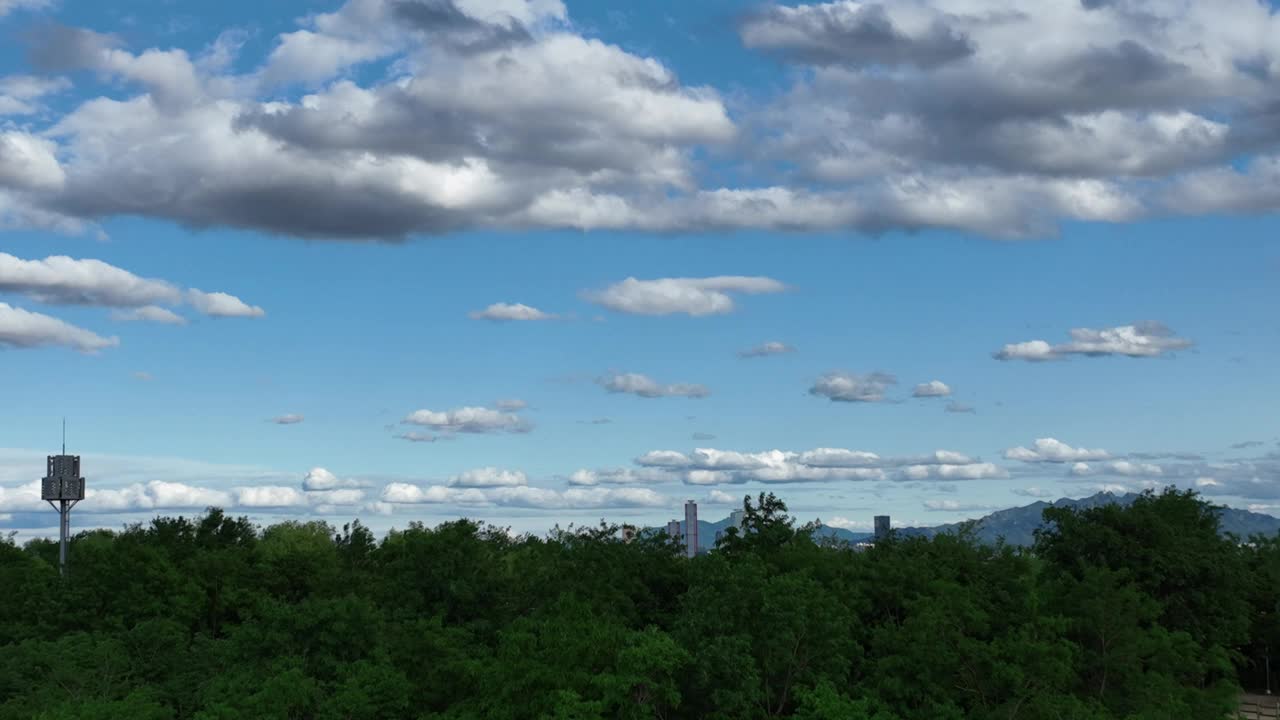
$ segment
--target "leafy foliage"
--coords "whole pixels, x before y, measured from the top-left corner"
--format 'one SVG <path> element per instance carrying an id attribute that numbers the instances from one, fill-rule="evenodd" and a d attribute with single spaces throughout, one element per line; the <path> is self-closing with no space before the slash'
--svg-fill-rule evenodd
<path id="1" fill-rule="evenodd" d="M 1170 490 L 1121 507 L 1051 509 L 1032 549 L 981 544 L 964 532 L 928 538 L 891 538 L 868 550 L 813 540 L 809 527 L 797 527 L 774 495 L 744 499 L 744 532 L 728 531 L 715 552 L 689 560 L 661 533 L 624 543 L 611 525 L 519 537 L 465 520 L 428 528 L 416 523 L 379 541 L 364 526 L 290 522 L 263 529 L 214 509 L 196 519 L 164 517 L 117 532 L 85 532 L 74 538 L 72 574 L 60 580 L 52 544 L 0 542 L 0 720 L 192 719 L 447 720 L 751 719 L 789 717 L 807 720 L 947 720 L 1219 718 L 1231 710 L 1241 682 L 1261 685 L 1260 659 L 1280 646 L 1280 538 L 1220 538 L 1215 511 L 1194 495 Z"/>

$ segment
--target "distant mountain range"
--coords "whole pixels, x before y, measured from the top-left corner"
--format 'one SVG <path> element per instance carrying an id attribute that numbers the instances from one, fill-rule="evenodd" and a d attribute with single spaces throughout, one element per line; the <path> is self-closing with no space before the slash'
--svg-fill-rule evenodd
<path id="1" fill-rule="evenodd" d="M 1048 507 L 1090 508 L 1110 504 L 1129 505 L 1140 495 L 1134 493 L 1119 495 L 1104 492 L 1080 499 L 1063 498 L 1052 502 L 1040 501 L 1024 506 L 1000 510 L 973 521 L 975 535 L 981 541 L 991 543 L 1002 537 L 1011 545 L 1030 546 L 1034 540 L 1033 531 L 1042 526 L 1042 511 Z M 1232 508 L 1223 508 L 1221 512 L 1221 531 L 1243 538 L 1256 534 L 1272 536 L 1280 532 L 1280 518 L 1269 515 Z M 711 549 L 715 547 L 716 532 L 729 526 L 729 517 L 715 522 L 699 521 L 699 549 Z M 824 525 L 815 530 L 815 535 L 851 542 L 863 542 L 874 538 L 872 533 L 861 533 Z M 957 531 L 965 523 L 960 522 L 928 527 L 894 527 L 899 535 L 931 537 L 937 534 Z"/>

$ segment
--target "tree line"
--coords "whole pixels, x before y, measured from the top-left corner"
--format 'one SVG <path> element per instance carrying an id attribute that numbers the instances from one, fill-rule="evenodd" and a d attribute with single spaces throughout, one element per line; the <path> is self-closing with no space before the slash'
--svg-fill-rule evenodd
<path id="1" fill-rule="evenodd" d="M 1046 525 L 1030 549 L 980 543 L 964 531 L 928 539 L 893 537 L 866 550 L 812 538 L 812 526 L 797 526 L 773 494 L 744 498 L 744 531 L 729 530 L 713 552 L 688 560 L 663 532 L 623 542 L 616 526 L 557 529 L 543 536 L 520 535 L 467 520 L 392 531 L 380 541 L 360 523 L 287 522 L 263 528 L 213 508 L 197 518 L 162 517 L 118 531 L 82 532 L 73 539 L 71 572 L 59 578 L 56 542 L 0 543 L 0 720 L 230 720 L 239 718 L 341 720 L 528 720 L 800 718 L 806 720 L 1151 720 L 1228 717 L 1242 685 L 1261 686 L 1264 654 L 1280 646 L 1280 538 L 1223 538 L 1214 508 L 1192 492 L 1146 493 L 1130 506 L 1045 510 Z"/>

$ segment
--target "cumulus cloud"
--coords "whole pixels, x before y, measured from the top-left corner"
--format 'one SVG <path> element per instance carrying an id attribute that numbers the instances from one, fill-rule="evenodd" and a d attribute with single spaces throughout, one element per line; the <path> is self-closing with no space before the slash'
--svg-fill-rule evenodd
<path id="1" fill-rule="evenodd" d="M 302 423 L 306 418 L 300 414 L 286 414 L 272 418 L 271 422 L 281 425 L 289 425 Z"/>
<path id="2" fill-rule="evenodd" d="M 704 385 L 684 383 L 662 384 L 645 375 L 636 373 L 617 373 L 601 378 L 597 382 L 609 393 L 631 394 L 645 398 L 677 397 L 702 398 L 709 396 L 711 391 Z"/>
<path id="3" fill-rule="evenodd" d="M 895 20 L 883 5 L 848 1 L 791 7 L 783 6 L 768 6 L 749 15 L 740 25 L 741 37 L 746 47 L 774 52 L 794 61 L 815 65 L 886 66 L 908 65 L 929 68 L 967 57 L 975 51 L 966 34 L 948 25 L 945 15 L 939 11 L 914 14 L 903 13 Z"/>
<path id="4" fill-rule="evenodd" d="M 864 376 L 850 373 L 837 372 L 826 374 L 817 379 L 808 392 L 812 395 L 825 397 L 833 401 L 844 402 L 882 402 L 890 386 L 897 384 L 897 380 L 891 373 L 875 372 Z"/>
<path id="5" fill-rule="evenodd" d="M 882 459 L 877 453 L 836 448 L 819 448 L 802 453 L 799 457 L 799 461 L 803 464 L 815 467 L 875 467 L 882 464 Z"/>
<path id="6" fill-rule="evenodd" d="M 188 300 L 198 310 L 206 315 L 213 317 L 261 317 L 265 315 L 265 311 L 260 307 L 249 305 L 236 297 L 225 293 L 219 292 L 206 293 L 196 289 L 188 291 Z"/>
<path id="7" fill-rule="evenodd" d="M 144 484 L 136 484 L 116 489 L 102 489 L 86 488 L 86 497 L 82 504 L 97 511 L 108 510 L 145 510 L 167 508 L 201 508 L 213 506 L 230 507 L 236 504 L 238 493 L 194 486 L 183 483 L 154 480 Z"/>
<path id="8" fill-rule="evenodd" d="M 942 397 L 950 396 L 952 391 L 948 385 L 938 380 L 933 380 L 926 383 L 917 384 L 913 391 L 913 397 L 923 398 Z"/>
<path id="9" fill-rule="evenodd" d="M 1189 340 L 1177 337 L 1172 330 L 1158 322 L 1145 322 L 1136 324 L 1098 330 L 1087 328 L 1070 329 L 1071 342 L 1051 344 L 1041 339 L 1006 345 L 993 356 L 1001 360 L 1020 360 L 1038 362 L 1063 359 L 1075 355 L 1095 357 L 1110 356 L 1123 356 L 1139 358 L 1156 357 L 1191 347 L 1193 343 Z"/>
<path id="10" fill-rule="evenodd" d="M 1006 469 L 989 462 L 957 464 L 908 465 L 901 470 L 901 478 L 905 480 L 917 481 L 922 480 L 973 480 L 1006 478 L 1009 474 Z"/>
<path id="11" fill-rule="evenodd" d="M 0 302 L 0 348 L 6 347 L 23 349 L 47 346 L 60 346 L 72 348 L 86 354 L 94 354 L 103 349 L 119 345 L 117 337 L 105 337 L 50 316 L 29 311 Z"/>
<path id="12" fill-rule="evenodd" d="M 1105 463 L 1091 464 L 1084 462 L 1075 462 L 1070 469 L 1070 474 L 1074 476 L 1112 475 L 1132 477 L 1151 476 L 1163 476 L 1163 469 L 1158 464 L 1134 462 L 1127 460 L 1115 460 Z"/>
<path id="13" fill-rule="evenodd" d="M 428 433 L 413 431 L 397 434 L 396 438 L 416 443 L 434 443 L 443 440 L 450 439 L 450 436 L 441 436 Z"/>
<path id="14" fill-rule="evenodd" d="M 672 504 L 670 499 L 647 488 L 621 488 L 575 487 L 562 491 L 527 486 L 487 488 L 483 489 L 439 486 L 421 486 L 404 483 L 390 483 L 382 490 L 381 501 L 394 504 L 454 504 L 468 506 L 487 506 L 547 509 L 570 509 L 667 507 Z"/>
<path id="15" fill-rule="evenodd" d="M 307 492 L 320 491 L 328 491 L 343 488 L 356 488 L 362 485 L 359 481 L 352 479 L 341 479 L 328 470 L 322 467 L 316 467 L 309 470 L 304 477 L 302 483 L 302 488 Z"/>
<path id="16" fill-rule="evenodd" d="M 836 516 L 823 521 L 824 526 L 837 528 L 857 532 L 870 531 L 873 526 L 873 521 L 869 520 L 856 520 L 840 516 Z"/>
<path id="17" fill-rule="evenodd" d="M 516 414 L 488 408 L 468 406 L 445 411 L 417 410 L 402 420 L 402 423 L 426 427 L 438 432 L 474 434 L 509 433 L 526 433 L 532 429 L 532 423 Z"/>
<path id="18" fill-rule="evenodd" d="M 732 120 L 716 88 L 687 86 L 662 62 L 582 34 L 559 0 L 505 0 L 499 4 L 457 0 L 350 0 L 330 12 L 308 14 L 268 44 L 265 56 L 232 59 L 245 44 L 225 34 L 207 52 L 174 48 L 130 49 L 121 37 L 50 24 L 31 41 L 30 62 L 45 73 L 88 69 L 104 77 L 107 96 L 88 98 L 44 121 L 39 89 L 25 76 L 0 85 L 0 111 L 41 119 L 19 142 L 32 172 L 5 173 L 17 155 L 0 148 L 0 187 L 21 187 L 21 198 L 0 188 L 0 222 L 80 232 L 97 218 L 136 214 L 196 227 L 227 226 L 313 238 L 389 239 L 475 228 L 611 228 L 669 232 L 750 228 L 788 231 L 950 228 L 1002 237 L 1049 234 L 1064 220 L 1124 222 L 1152 213 L 1259 212 L 1280 208 L 1278 157 L 1265 153 L 1238 170 L 1232 160 L 1272 149 L 1280 136 L 1273 115 L 1277 11 L 1264 0 L 1232 0 L 1188 10 L 1175 2 L 1148 2 L 1141 10 L 1067 2 L 1011 14 L 1004 0 L 882 2 L 849 0 L 761 7 L 743 16 L 737 27 L 744 46 L 805 66 L 786 91 L 743 104 Z M 749 187 L 700 187 L 709 150 L 753 174 Z M 2 0 L 0 13 L 38 0 Z M 1023 38 L 1052 36 L 1055 43 L 1025 43 Z M 358 72 L 376 63 L 392 72 Z"/>
<path id="19" fill-rule="evenodd" d="M 0 253 L 0 291 L 20 293 L 43 303 L 62 304 L 95 305 L 113 307 L 142 307 L 158 303 L 177 304 L 182 301 L 181 290 L 166 281 L 144 278 L 101 261 L 92 259 L 75 259 L 65 256 L 51 256 L 41 260 L 25 260 L 6 253 Z"/>
<path id="20" fill-rule="evenodd" d="M 42 97 L 63 91 L 70 87 L 70 83 L 66 78 L 31 75 L 8 75 L 0 78 L 0 116 L 11 115 L 29 115 L 43 110 Z M 0 3 L 0 17 L 3 13 L 3 3 Z"/>
<path id="21" fill-rule="evenodd" d="M 737 496 L 718 489 L 711 489 L 708 493 L 703 502 L 710 505 L 726 505 L 737 506 L 742 504 L 743 498 Z"/>
<path id="22" fill-rule="evenodd" d="M 872 452 L 834 448 L 819 448 L 803 452 L 776 450 L 757 452 L 728 451 L 710 448 L 697 448 L 690 452 L 653 450 L 634 459 L 636 466 L 668 474 L 667 478 L 678 479 L 690 485 L 712 485 L 749 482 L 774 483 L 899 480 L 912 481 L 972 480 L 1008 477 L 1007 470 L 954 451 L 940 450 L 926 455 L 902 457 L 883 457 Z M 899 469 L 891 476 L 885 471 Z"/>
<path id="23" fill-rule="evenodd" d="M 1005 459 L 1016 460 L 1029 463 L 1061 463 L 1106 460 L 1111 457 L 1110 453 L 1101 449 L 1093 449 L 1075 448 L 1054 438 L 1042 438 L 1035 440 L 1031 448 L 1020 446 L 1005 450 L 1004 455 Z"/>
<path id="24" fill-rule="evenodd" d="M 1038 499 L 1043 499 L 1053 497 L 1058 493 L 1048 489 L 1033 486 L 1025 488 L 1018 488 L 1011 491 L 1016 495 Z"/>
<path id="25" fill-rule="evenodd" d="M 959 501 L 947 499 L 939 499 L 935 500 L 928 500 L 923 503 L 923 507 L 927 510 L 932 511 L 959 512 L 985 512 L 994 509 L 990 506 L 980 504 L 964 503 Z"/>
<path id="26" fill-rule="evenodd" d="M 281 486 L 263 486 L 255 487 L 237 488 L 233 490 L 236 506 L 247 508 L 271 508 L 304 507 L 310 504 L 306 494 L 293 487 Z"/>
<path id="27" fill-rule="evenodd" d="M 599 291 L 587 291 L 583 293 L 584 299 L 617 312 L 640 315 L 657 315 L 686 314 L 692 316 L 704 316 L 730 313 L 736 308 L 732 294 L 766 294 L 783 292 L 787 287 L 775 279 L 763 277 L 718 276 L 705 278 L 665 278 L 653 280 L 641 280 L 631 277 Z"/>
<path id="28" fill-rule="evenodd" d="M 991 220 L 1005 213 L 1006 235 L 1050 233 L 1054 220 L 1100 213 L 1116 220 L 1156 208 L 1171 212 L 1259 211 L 1279 204 L 1274 157 L 1258 158 L 1244 171 L 1229 166 L 1236 156 L 1275 144 L 1273 75 L 1279 62 L 1271 38 L 1280 24 L 1276 9 L 1264 0 L 1228 0 L 1226 5 L 1189 10 L 1174 2 L 1132 4 L 1059 3 L 1012 14 L 1001 0 L 979 0 L 960 4 L 926 0 L 895 2 L 836 0 L 820 3 L 769 5 L 748 15 L 738 26 L 744 44 L 810 67 L 787 93 L 748 117 L 748 124 L 766 134 L 756 147 L 764 156 L 819 181 L 857 187 L 865 198 L 879 185 L 907 180 L 981 182 L 991 185 L 984 208 L 955 195 L 950 203 L 931 206 L 935 221 L 999 235 Z M 1038 210 L 1030 197 L 1067 190 L 1075 182 L 1076 199 Z M 1143 179 L 1177 177 L 1171 191 L 1146 193 Z M 1054 44 L 1026 44 L 1021 38 L 1051 36 Z M 909 202 L 905 214 L 926 208 Z"/>
<path id="29" fill-rule="evenodd" d="M 493 467 L 484 467 L 465 471 L 450 478 L 449 486 L 467 488 L 510 487 L 527 485 L 527 478 L 523 472 L 519 471 L 506 470 Z"/>
<path id="30" fill-rule="evenodd" d="M 39 302 L 49 304 L 84 305 L 117 308 L 112 318 L 120 320 L 139 320 L 183 325 L 186 319 L 158 305 L 176 305 L 189 303 L 205 315 L 255 317 L 265 314 L 261 308 L 251 307 L 235 296 L 224 293 L 204 293 L 198 290 L 183 291 L 167 281 L 140 277 L 128 271 L 95 259 L 76 259 L 65 256 L 51 256 L 41 260 L 25 260 L 0 251 L 0 291 L 22 294 Z"/>
<path id="31" fill-rule="evenodd" d="M 536 321 L 556 319 L 557 315 L 547 313 L 528 305 L 520 304 L 495 303 L 480 311 L 472 311 L 468 315 L 471 319 L 488 320 L 497 322 L 518 321 Z"/>
<path id="32" fill-rule="evenodd" d="M 795 348 L 787 344 L 775 341 L 771 341 L 738 352 L 738 356 L 745 359 L 763 357 L 794 352 Z"/>
<path id="33" fill-rule="evenodd" d="M 580 469 L 571 474 L 568 479 L 569 484 L 580 486 L 611 485 L 624 485 L 668 482 L 678 479 L 678 476 L 660 469 L 642 468 L 638 469 L 628 468 L 605 468 L 603 469 Z"/>
<path id="34" fill-rule="evenodd" d="M 126 310 L 112 310 L 110 317 L 114 320 L 128 322 L 132 321 L 151 322 L 163 324 L 182 325 L 187 324 L 187 319 L 168 309 L 156 306 L 143 306 L 143 307 Z"/>

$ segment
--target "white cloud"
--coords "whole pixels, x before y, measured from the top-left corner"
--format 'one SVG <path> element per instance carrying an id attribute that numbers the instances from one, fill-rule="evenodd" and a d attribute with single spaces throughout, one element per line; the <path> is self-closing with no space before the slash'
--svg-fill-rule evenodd
<path id="1" fill-rule="evenodd" d="M 824 520 L 822 525 L 857 532 L 862 532 L 871 530 L 873 526 L 873 521 L 869 520 L 855 520 L 839 516 L 834 517 Z"/>
<path id="2" fill-rule="evenodd" d="M 672 504 L 670 499 L 646 488 L 623 488 L 575 487 L 560 491 L 526 486 L 487 488 L 483 489 L 436 486 L 423 487 L 404 483 L 392 483 L 383 488 L 382 502 L 398 504 L 453 504 L 475 506 L 521 507 L 543 509 L 583 509 L 613 507 L 666 507 Z"/>
<path id="3" fill-rule="evenodd" d="M 771 341 L 745 350 L 739 351 L 738 356 L 742 358 L 755 358 L 790 353 L 795 351 L 795 348 L 787 344 L 775 341 Z"/>
<path id="4" fill-rule="evenodd" d="M 988 462 L 957 465 L 951 464 L 911 465 L 904 468 L 901 472 L 902 479 L 915 481 L 922 480 L 972 480 L 1005 478 L 1009 475 L 1006 469 Z"/>
<path id="5" fill-rule="evenodd" d="M 1012 490 L 1013 494 L 1031 498 L 1042 499 L 1053 497 L 1058 493 L 1048 489 L 1033 486 L 1026 488 L 1020 488 Z"/>
<path id="6" fill-rule="evenodd" d="M 263 486 L 261 487 L 247 487 L 237 488 L 233 490 L 236 506 L 247 508 L 269 508 L 304 507 L 308 505 L 309 501 L 306 494 L 293 487 L 281 486 Z"/>
<path id="7" fill-rule="evenodd" d="M 263 317 L 266 313 L 261 307 L 251 306 L 234 296 L 220 292 L 206 293 L 196 289 L 191 289 L 188 293 L 188 300 L 197 310 L 211 317 Z"/>
<path id="8" fill-rule="evenodd" d="M 430 433 L 426 433 L 414 431 L 410 431 L 396 435 L 397 438 L 416 443 L 433 443 L 442 440 L 447 440 L 451 436 L 444 436 L 434 435 Z"/>
<path id="9" fill-rule="evenodd" d="M 677 480 L 677 476 L 659 469 L 605 468 L 607 469 L 580 469 L 572 473 L 568 479 L 569 484 L 579 486 L 612 485 L 623 485 L 667 482 Z"/>
<path id="10" fill-rule="evenodd" d="M 787 287 L 775 279 L 763 277 L 718 276 L 705 278 L 665 278 L 653 280 L 641 280 L 631 277 L 599 291 L 585 291 L 582 296 L 589 301 L 617 312 L 640 315 L 657 315 L 686 314 L 692 316 L 703 316 L 730 313 L 736 308 L 731 293 L 746 294 L 766 294 L 783 292 Z"/>
<path id="11" fill-rule="evenodd" d="M 308 492 L 308 497 L 311 502 L 329 506 L 349 506 L 361 504 L 365 497 L 365 493 L 362 489 L 348 488 L 323 491 L 316 491 Z"/>
<path id="12" fill-rule="evenodd" d="M 557 319 L 557 315 L 546 313 L 536 308 L 522 304 L 495 303 L 490 305 L 482 311 L 472 311 L 467 315 L 472 319 L 502 322 L 507 321 L 536 321 Z"/>
<path id="13" fill-rule="evenodd" d="M 1070 469 L 1070 474 L 1074 476 L 1113 475 L 1132 477 L 1139 477 L 1144 476 L 1153 477 L 1163 475 L 1163 470 L 1158 464 L 1134 462 L 1127 460 L 1115 460 L 1108 462 L 1091 465 L 1084 462 L 1075 462 Z"/>
<path id="14" fill-rule="evenodd" d="M 0 116 L 11 115 L 28 115 L 36 113 L 44 109 L 41 99 L 45 96 L 65 90 L 70 87 L 70 82 L 64 77 L 46 77 L 30 75 L 11 75 L 0 78 Z M 3 2 L 0 2 L 0 16 L 4 16 Z"/>
<path id="15" fill-rule="evenodd" d="M 156 306 L 143 306 L 143 307 L 125 310 L 113 310 L 110 315 L 111 319 L 119 321 L 138 321 L 177 325 L 186 325 L 188 320 L 168 309 Z"/>
<path id="16" fill-rule="evenodd" d="M 271 422 L 282 425 L 289 425 L 302 423 L 306 418 L 300 414 L 285 414 L 271 419 Z"/>
<path id="17" fill-rule="evenodd" d="M 194 486 L 183 483 L 154 480 L 144 484 L 136 483 L 125 487 L 100 489 L 91 486 L 86 487 L 86 498 L 77 509 L 94 512 L 192 508 L 197 509 L 213 506 L 234 507 L 236 497 L 232 492 Z"/>
<path id="18" fill-rule="evenodd" d="M 711 489 L 708 493 L 703 502 L 710 505 L 723 505 L 740 506 L 742 503 L 742 498 L 718 489 Z"/>
<path id="19" fill-rule="evenodd" d="M 0 253 L 0 290 L 21 293 L 43 303 L 97 305 L 115 307 L 141 307 L 157 303 L 174 304 L 181 302 L 181 291 L 170 283 L 160 280 L 143 278 L 99 260 L 89 259 L 78 260 L 65 256 L 51 256 L 41 260 L 24 260 L 6 253 Z"/>
<path id="20" fill-rule="evenodd" d="M 1047 462 L 1058 463 L 1105 460 L 1111 457 L 1107 451 L 1100 449 L 1093 449 L 1075 448 L 1054 438 L 1041 438 L 1034 441 L 1032 448 L 1028 448 L 1020 446 L 1008 449 L 1004 452 L 1004 457 L 1008 459 L 1031 463 Z"/>
<path id="21" fill-rule="evenodd" d="M 1005 345 L 1003 349 L 995 353 L 994 357 L 1001 360 L 1020 360 L 1039 362 L 1062 359 L 1074 355 L 1097 357 L 1118 355 L 1137 358 L 1156 357 L 1191 347 L 1193 343 L 1189 340 L 1176 337 L 1169 328 L 1157 322 L 1145 322 L 1136 324 L 1098 330 L 1087 328 L 1071 329 L 1071 342 L 1054 345 L 1042 340 L 1035 340 Z"/>
<path id="22" fill-rule="evenodd" d="M 75 326 L 53 317 L 29 311 L 0 302 L 0 347 L 23 348 L 32 348 L 44 346 L 60 346 L 69 347 L 87 354 L 94 354 L 103 349 L 118 346 L 119 340 L 115 337 L 104 338 L 86 329 Z"/>
<path id="23" fill-rule="evenodd" d="M 352 479 L 341 479 L 328 470 L 322 467 L 316 467 L 309 470 L 302 480 L 302 488 L 307 492 L 320 491 L 329 491 L 341 488 L 357 488 L 363 486 L 359 481 Z"/>
<path id="24" fill-rule="evenodd" d="M 402 420 L 402 423 L 427 427 L 439 432 L 478 434 L 506 432 L 511 433 L 524 433 L 532 430 L 532 424 L 518 415 L 488 408 L 468 406 L 445 411 L 417 410 Z"/>
<path id="25" fill-rule="evenodd" d="M 158 305 L 177 305 L 188 302 L 205 315 L 254 317 L 264 315 L 262 308 L 250 307 L 237 297 L 224 293 L 204 293 L 198 290 L 183 291 L 167 281 L 140 277 L 130 272 L 95 259 L 76 259 L 65 256 L 51 256 L 41 260 L 25 260 L 0 251 L 0 292 L 20 293 L 42 303 L 100 306 L 124 309 L 113 313 L 112 318 L 120 320 L 137 320 L 185 325 L 186 319 Z"/>
<path id="26" fill-rule="evenodd" d="M 619 373 L 597 380 L 608 392 L 631 394 L 646 398 L 675 397 L 703 398 L 711 394 L 705 385 L 684 383 L 662 384 L 645 375 L 634 373 Z"/>
<path id="27" fill-rule="evenodd" d="M 846 402 L 882 402 L 890 386 L 897 384 L 896 378 L 888 373 L 876 372 L 865 376 L 849 373 L 829 373 L 818 378 L 809 390 L 810 394 L 827 398 L 833 401 Z"/>
<path id="28" fill-rule="evenodd" d="M 313 238 L 387 239 L 473 228 L 569 227 L 677 231 L 744 228 L 790 231 L 950 228 L 1002 237 L 1051 234 L 1062 220 L 1125 222 L 1150 213 L 1255 212 L 1280 208 L 1275 156 L 1256 156 L 1244 171 L 1231 163 L 1274 146 L 1278 133 L 1271 115 L 1280 18 L 1266 0 L 1231 0 L 1193 5 L 1159 0 L 1136 5 L 1062 0 L 1011 13 L 1008 0 L 906 0 L 890 3 L 849 0 L 758 7 L 737 24 L 743 45 L 801 65 L 788 89 L 739 102 L 732 119 L 716 88 L 686 86 L 663 62 L 587 36 L 557 0 L 442 0 L 429 5 L 391 0 L 350 0 L 331 12 L 313 13 L 267 43 L 262 57 L 236 58 L 243 41 L 226 32 L 205 51 L 157 47 L 134 53 L 118 38 L 69 29 L 50 33 L 31 52 L 53 72 L 87 69 L 102 75 L 105 97 L 88 98 L 68 111 L 36 108 L 45 89 L 25 77 L 0 84 L 0 111 L 27 113 L 35 126 L 21 132 L 57 147 L 38 151 L 45 172 L 11 172 L 4 182 L 36 187 L 18 198 L 0 191 L 2 221 L 81 231 L 92 218 L 134 214 L 199 227 L 226 226 Z M 749 176 L 750 187 L 699 187 L 700 178 Z M 41 4 L 38 0 L 0 0 L 0 12 Z"/>
<path id="29" fill-rule="evenodd" d="M 452 487 L 475 488 L 527 486 L 527 478 L 523 472 L 507 470 L 491 467 L 484 467 L 465 471 L 451 478 L 448 485 Z"/>
<path id="30" fill-rule="evenodd" d="M 989 506 L 969 503 L 963 503 L 959 501 L 947 499 L 939 500 L 928 500 L 923 503 L 925 509 L 931 511 L 960 512 L 983 512 L 993 509 Z"/>
<path id="31" fill-rule="evenodd" d="M 13 487 L 0 486 L 0 511 L 16 511 L 20 512 L 33 511 L 40 511 L 49 507 L 41 498 L 41 485 L 39 479 Z"/>
<path id="32" fill-rule="evenodd" d="M 923 398 L 942 397 L 950 396 L 952 392 L 951 388 L 946 384 L 938 380 L 933 380 L 926 383 L 917 384 L 913 391 L 913 397 Z"/>
<path id="33" fill-rule="evenodd" d="M 882 462 L 882 458 L 876 453 L 835 448 L 819 448 L 801 453 L 798 459 L 803 464 L 815 467 L 872 467 L 879 466 Z"/>
<path id="34" fill-rule="evenodd" d="M 750 482 L 773 483 L 885 480 L 886 469 L 903 468 L 893 478 L 900 480 L 970 480 L 1008 477 L 1005 468 L 978 460 L 959 452 L 943 450 L 920 456 L 885 458 L 871 452 L 832 448 L 820 448 L 803 452 L 775 450 L 751 453 L 704 448 L 699 448 L 687 453 L 668 450 L 649 451 L 633 461 L 640 467 L 681 476 L 686 484 L 701 485 Z"/>

